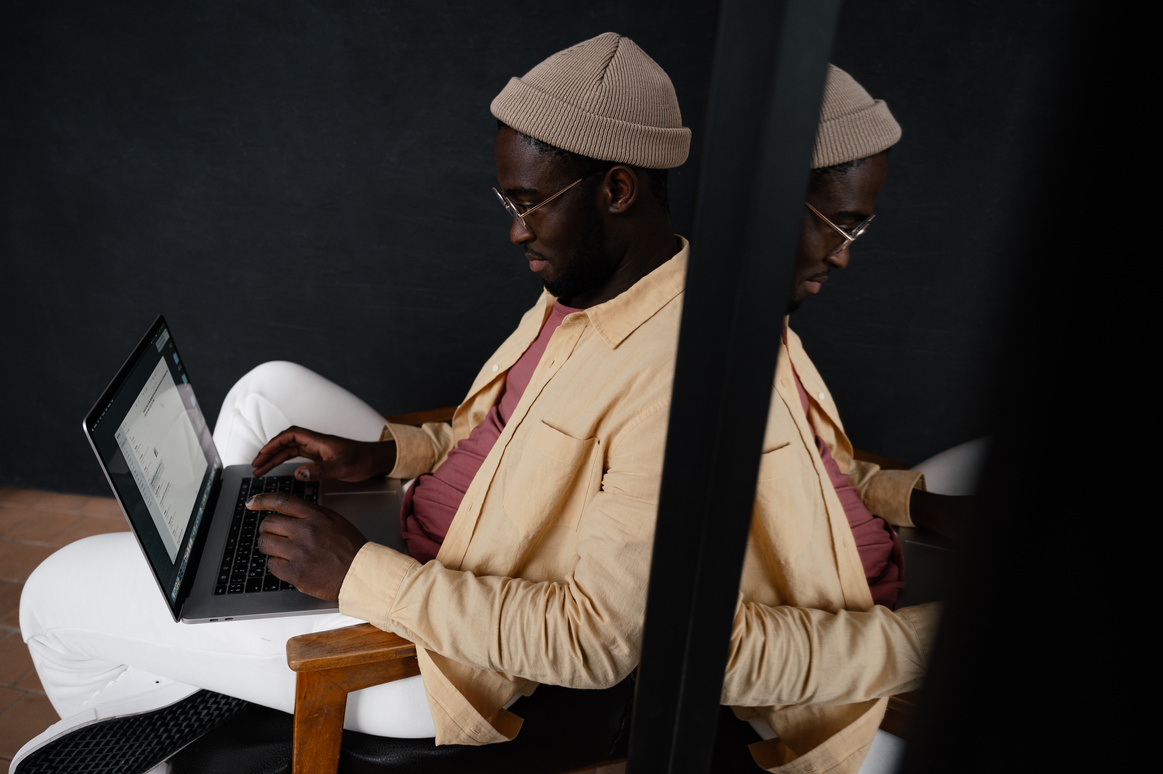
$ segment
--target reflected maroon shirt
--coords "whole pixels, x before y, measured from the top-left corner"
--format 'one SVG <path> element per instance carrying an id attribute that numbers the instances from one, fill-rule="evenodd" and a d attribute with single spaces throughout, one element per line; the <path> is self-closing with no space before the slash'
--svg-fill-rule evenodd
<path id="1" fill-rule="evenodd" d="M 892 609 L 901 590 L 904 586 L 903 553 L 898 535 L 887 522 L 871 513 L 859 498 L 857 488 L 851 484 L 849 476 L 841 472 L 826 443 L 816 434 L 815 439 L 818 452 L 847 517 L 874 602 Z M 802 408 L 810 423 L 809 398 L 797 374 L 796 383 Z"/>

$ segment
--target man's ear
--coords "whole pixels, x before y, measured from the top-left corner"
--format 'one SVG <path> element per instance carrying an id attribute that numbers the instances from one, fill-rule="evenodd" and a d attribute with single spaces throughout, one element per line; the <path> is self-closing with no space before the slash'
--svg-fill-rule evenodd
<path id="1" fill-rule="evenodd" d="M 625 165 L 615 165 L 609 169 L 603 182 L 607 199 L 606 206 L 610 214 L 621 214 L 630 210 L 636 201 L 639 191 L 640 179 L 633 169 Z"/>

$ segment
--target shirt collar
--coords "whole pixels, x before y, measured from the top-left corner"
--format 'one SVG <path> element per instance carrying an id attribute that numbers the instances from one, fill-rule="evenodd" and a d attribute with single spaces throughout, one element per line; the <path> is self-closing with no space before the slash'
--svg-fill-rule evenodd
<path id="1" fill-rule="evenodd" d="M 583 311 L 599 335 L 611 349 L 618 347 L 630 334 L 683 292 L 689 255 L 689 242 L 683 237 L 675 235 L 680 244 L 680 250 L 672 257 L 613 299 L 591 307 Z"/>

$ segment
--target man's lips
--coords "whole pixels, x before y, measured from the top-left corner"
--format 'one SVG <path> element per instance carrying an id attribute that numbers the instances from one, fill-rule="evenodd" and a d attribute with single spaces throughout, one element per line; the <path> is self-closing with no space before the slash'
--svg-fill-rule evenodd
<path id="1" fill-rule="evenodd" d="M 529 263 L 532 272 L 539 273 L 548 266 L 548 262 L 542 257 L 535 253 L 527 251 L 525 255 Z"/>
<path id="2" fill-rule="evenodd" d="M 805 288 L 809 294 L 819 294 L 823 282 L 825 282 L 828 278 L 828 273 L 820 273 L 822 274 L 815 275 L 805 280 L 804 283 Z"/>

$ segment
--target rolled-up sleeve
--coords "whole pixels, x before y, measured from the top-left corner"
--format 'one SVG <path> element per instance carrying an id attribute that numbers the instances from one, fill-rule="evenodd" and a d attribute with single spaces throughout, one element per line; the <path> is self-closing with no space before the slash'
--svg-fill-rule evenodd
<path id="1" fill-rule="evenodd" d="M 860 499 L 870 511 L 896 526 L 914 527 L 909 508 L 912 491 L 916 489 L 925 490 L 924 473 L 910 470 L 885 470 L 873 463 L 853 459 L 849 473 L 852 483 L 857 486 Z"/>
<path id="2" fill-rule="evenodd" d="M 380 441 L 394 441 L 396 445 L 396 463 L 388 477 L 406 479 L 415 477 L 432 471 L 441 463 L 455 444 L 452 428 L 448 423 L 427 423 L 419 427 L 390 423 L 386 423 L 380 435 Z"/>
<path id="3" fill-rule="evenodd" d="M 734 706 L 839 705 L 865 701 L 916 689 L 921 683 L 940 611 L 939 602 L 891 611 L 879 605 L 866 612 L 840 611 L 836 613 L 788 606 L 771 607 L 739 601 L 731 635 L 729 659 L 722 691 L 722 703 Z"/>

